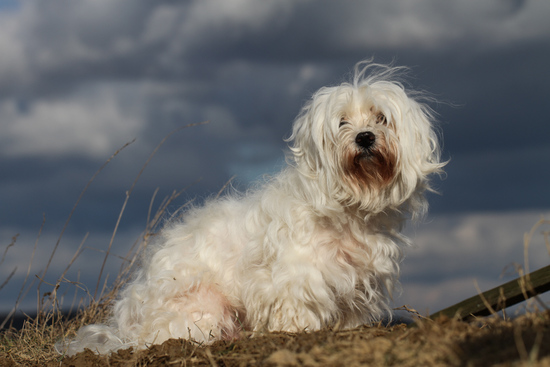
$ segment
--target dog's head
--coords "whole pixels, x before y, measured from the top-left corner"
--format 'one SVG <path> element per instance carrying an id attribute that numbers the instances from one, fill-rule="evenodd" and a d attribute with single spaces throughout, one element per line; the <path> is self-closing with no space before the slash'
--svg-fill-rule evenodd
<path id="1" fill-rule="evenodd" d="M 429 188 L 428 175 L 441 171 L 439 144 L 432 123 L 433 117 L 428 107 L 419 102 L 394 79 L 401 68 L 359 62 L 356 66 L 353 81 L 338 86 L 321 88 L 304 107 L 294 124 L 292 135 L 289 139 L 294 163 L 302 174 L 318 181 L 321 192 L 346 206 L 355 206 L 373 213 L 384 211 L 388 208 L 409 211 L 417 215 L 426 208 L 422 193 Z"/>

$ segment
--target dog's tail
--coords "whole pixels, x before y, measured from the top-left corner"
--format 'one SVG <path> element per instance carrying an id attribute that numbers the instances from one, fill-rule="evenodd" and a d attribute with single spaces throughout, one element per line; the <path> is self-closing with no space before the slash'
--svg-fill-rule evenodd
<path id="1" fill-rule="evenodd" d="M 70 339 L 69 338 L 58 341 L 55 345 L 56 351 L 62 355 L 71 356 L 88 349 L 97 354 L 108 354 L 118 350 L 136 346 L 135 343 L 126 342 L 122 339 L 119 336 L 116 328 L 106 325 L 95 324 L 81 327 L 74 338 Z"/>

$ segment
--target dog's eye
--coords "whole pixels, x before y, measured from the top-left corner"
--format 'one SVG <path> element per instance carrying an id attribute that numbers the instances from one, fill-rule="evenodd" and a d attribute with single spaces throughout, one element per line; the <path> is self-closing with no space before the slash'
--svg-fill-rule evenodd
<path id="1" fill-rule="evenodd" d="M 385 125 L 387 124 L 387 120 L 384 114 L 380 113 L 376 115 L 376 122 L 377 124 L 381 124 Z"/>
<path id="2" fill-rule="evenodd" d="M 341 119 L 340 124 L 339 122 L 339 127 L 341 127 L 347 124 L 349 124 L 349 121 L 344 120 L 346 119 Z"/>

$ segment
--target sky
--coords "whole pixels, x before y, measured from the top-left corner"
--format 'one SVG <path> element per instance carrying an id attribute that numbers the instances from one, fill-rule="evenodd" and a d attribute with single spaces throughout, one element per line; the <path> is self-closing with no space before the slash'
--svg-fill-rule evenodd
<path id="1" fill-rule="evenodd" d="M 99 283 L 115 278 L 123 257 L 145 228 L 149 216 L 173 190 L 184 192 L 167 207 L 169 215 L 191 200 L 195 204 L 220 191 L 228 181 L 242 191 L 266 174 L 274 174 L 284 166 L 285 139 L 301 106 L 319 87 L 346 82 L 356 62 L 366 59 L 410 67 L 407 87 L 428 92 L 438 103 L 432 103 L 442 135 L 443 157 L 449 160 L 444 178 L 433 178 L 438 194 L 429 194 L 431 212 L 426 219 L 405 229 L 414 241 L 401 267 L 402 293 L 395 297 L 395 306 L 406 304 L 424 313 L 436 311 L 477 293 L 476 283 L 482 291 L 514 278 L 516 264 L 524 265 L 524 236 L 541 218 L 550 219 L 550 125 L 547 100 L 550 95 L 550 2 L 531 0 L 453 1 L 421 0 L 407 1 L 299 0 L 154 1 L 62 0 L 0 1 L 0 249 L 3 255 L 0 265 L 0 314 L 15 306 L 28 312 L 36 310 L 37 294 L 48 292 L 70 263 L 62 288 L 66 305 L 86 293 L 94 294 L 105 252 L 112 241 L 111 252 Z M 532 270 L 548 264 L 549 256 L 542 232 L 550 229 L 548 224 L 541 225 L 529 241 L 528 266 Z M 175 129 L 205 121 L 210 123 L 173 132 L 148 162 L 157 145 Z M 100 167 L 116 152 L 120 151 L 90 183 L 80 201 L 79 196 Z M 73 262 L 73 256 L 81 243 L 84 250 Z"/>

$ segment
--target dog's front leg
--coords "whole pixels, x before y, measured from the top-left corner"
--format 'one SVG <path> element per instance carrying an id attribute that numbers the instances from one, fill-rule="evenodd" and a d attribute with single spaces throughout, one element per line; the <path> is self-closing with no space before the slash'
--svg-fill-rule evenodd
<path id="1" fill-rule="evenodd" d="M 306 263 L 288 264 L 281 266 L 274 265 L 270 272 L 263 269 L 256 274 L 251 274 L 244 295 L 245 306 L 247 310 L 247 316 L 254 330 L 297 332 L 318 330 L 332 322 L 336 314 L 335 296 L 324 280 L 319 270 Z"/>

